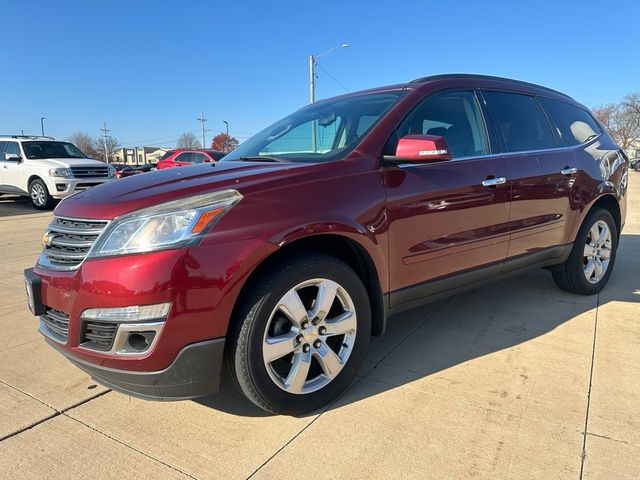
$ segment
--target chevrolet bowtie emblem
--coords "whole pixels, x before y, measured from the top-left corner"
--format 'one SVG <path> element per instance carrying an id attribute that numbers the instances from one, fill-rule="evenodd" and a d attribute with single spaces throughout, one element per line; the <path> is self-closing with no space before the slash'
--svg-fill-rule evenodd
<path id="1" fill-rule="evenodd" d="M 54 237 L 54 236 L 49 234 L 49 232 L 45 232 L 45 233 L 42 238 L 42 242 L 43 246 L 51 246 L 51 243 Z"/>

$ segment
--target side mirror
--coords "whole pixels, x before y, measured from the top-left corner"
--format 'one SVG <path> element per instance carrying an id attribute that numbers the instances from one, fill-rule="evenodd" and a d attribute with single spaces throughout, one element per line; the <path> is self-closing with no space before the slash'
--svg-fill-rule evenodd
<path id="1" fill-rule="evenodd" d="M 411 134 L 403 137 L 399 139 L 395 156 L 384 158 L 396 162 L 427 163 L 452 160 L 453 158 L 448 145 L 444 137 L 433 135 L 425 135 Z"/>
<path id="2" fill-rule="evenodd" d="M 12 153 L 5 153 L 4 158 L 5 156 L 5 161 L 21 162 L 21 158 L 20 155 Z"/>

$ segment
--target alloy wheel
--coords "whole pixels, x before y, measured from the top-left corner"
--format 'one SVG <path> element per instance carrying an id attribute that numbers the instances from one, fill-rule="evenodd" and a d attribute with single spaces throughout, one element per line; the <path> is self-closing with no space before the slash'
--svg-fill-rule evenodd
<path id="1" fill-rule="evenodd" d="M 347 362 L 353 349 L 356 338 L 357 320 L 354 304 L 346 290 L 339 284 L 329 279 L 317 278 L 302 282 L 285 293 L 272 311 L 264 333 L 262 349 L 264 365 L 272 381 L 284 391 L 294 394 L 307 394 L 321 389 L 335 379 Z"/>
<path id="2" fill-rule="evenodd" d="M 605 275 L 609 266 L 612 246 L 611 231 L 607 223 L 602 220 L 598 220 L 590 229 L 587 238 L 583 256 L 584 274 L 586 278 L 590 283 L 595 284 L 599 282 Z"/>
<path id="3" fill-rule="evenodd" d="M 34 183 L 31 188 L 31 197 L 34 204 L 38 206 L 44 206 L 46 201 L 46 193 L 43 186 L 38 183 Z"/>

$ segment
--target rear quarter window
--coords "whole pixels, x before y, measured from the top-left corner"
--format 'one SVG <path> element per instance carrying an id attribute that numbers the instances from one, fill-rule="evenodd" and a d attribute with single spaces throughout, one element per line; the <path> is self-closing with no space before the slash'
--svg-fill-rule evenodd
<path id="1" fill-rule="evenodd" d="M 579 107 L 563 102 L 542 97 L 540 101 L 555 124 L 558 134 L 566 146 L 574 146 L 585 142 L 593 138 L 601 133 L 601 129 L 590 113 Z"/>
<path id="2" fill-rule="evenodd" d="M 534 96 L 506 92 L 490 91 L 484 91 L 488 106 L 495 116 L 505 141 L 507 151 L 514 152 L 546 149 L 555 147 L 555 141 L 548 121 L 543 111 Z"/>

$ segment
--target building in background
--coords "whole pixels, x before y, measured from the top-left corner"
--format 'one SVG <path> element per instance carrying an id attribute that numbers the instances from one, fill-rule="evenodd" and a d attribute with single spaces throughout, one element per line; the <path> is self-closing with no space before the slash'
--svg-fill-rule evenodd
<path id="1" fill-rule="evenodd" d="M 156 164 L 160 158 L 170 149 L 164 147 L 146 146 L 144 147 L 133 147 L 129 148 L 125 147 L 114 150 L 111 155 L 113 163 L 124 163 L 130 165 Z"/>

